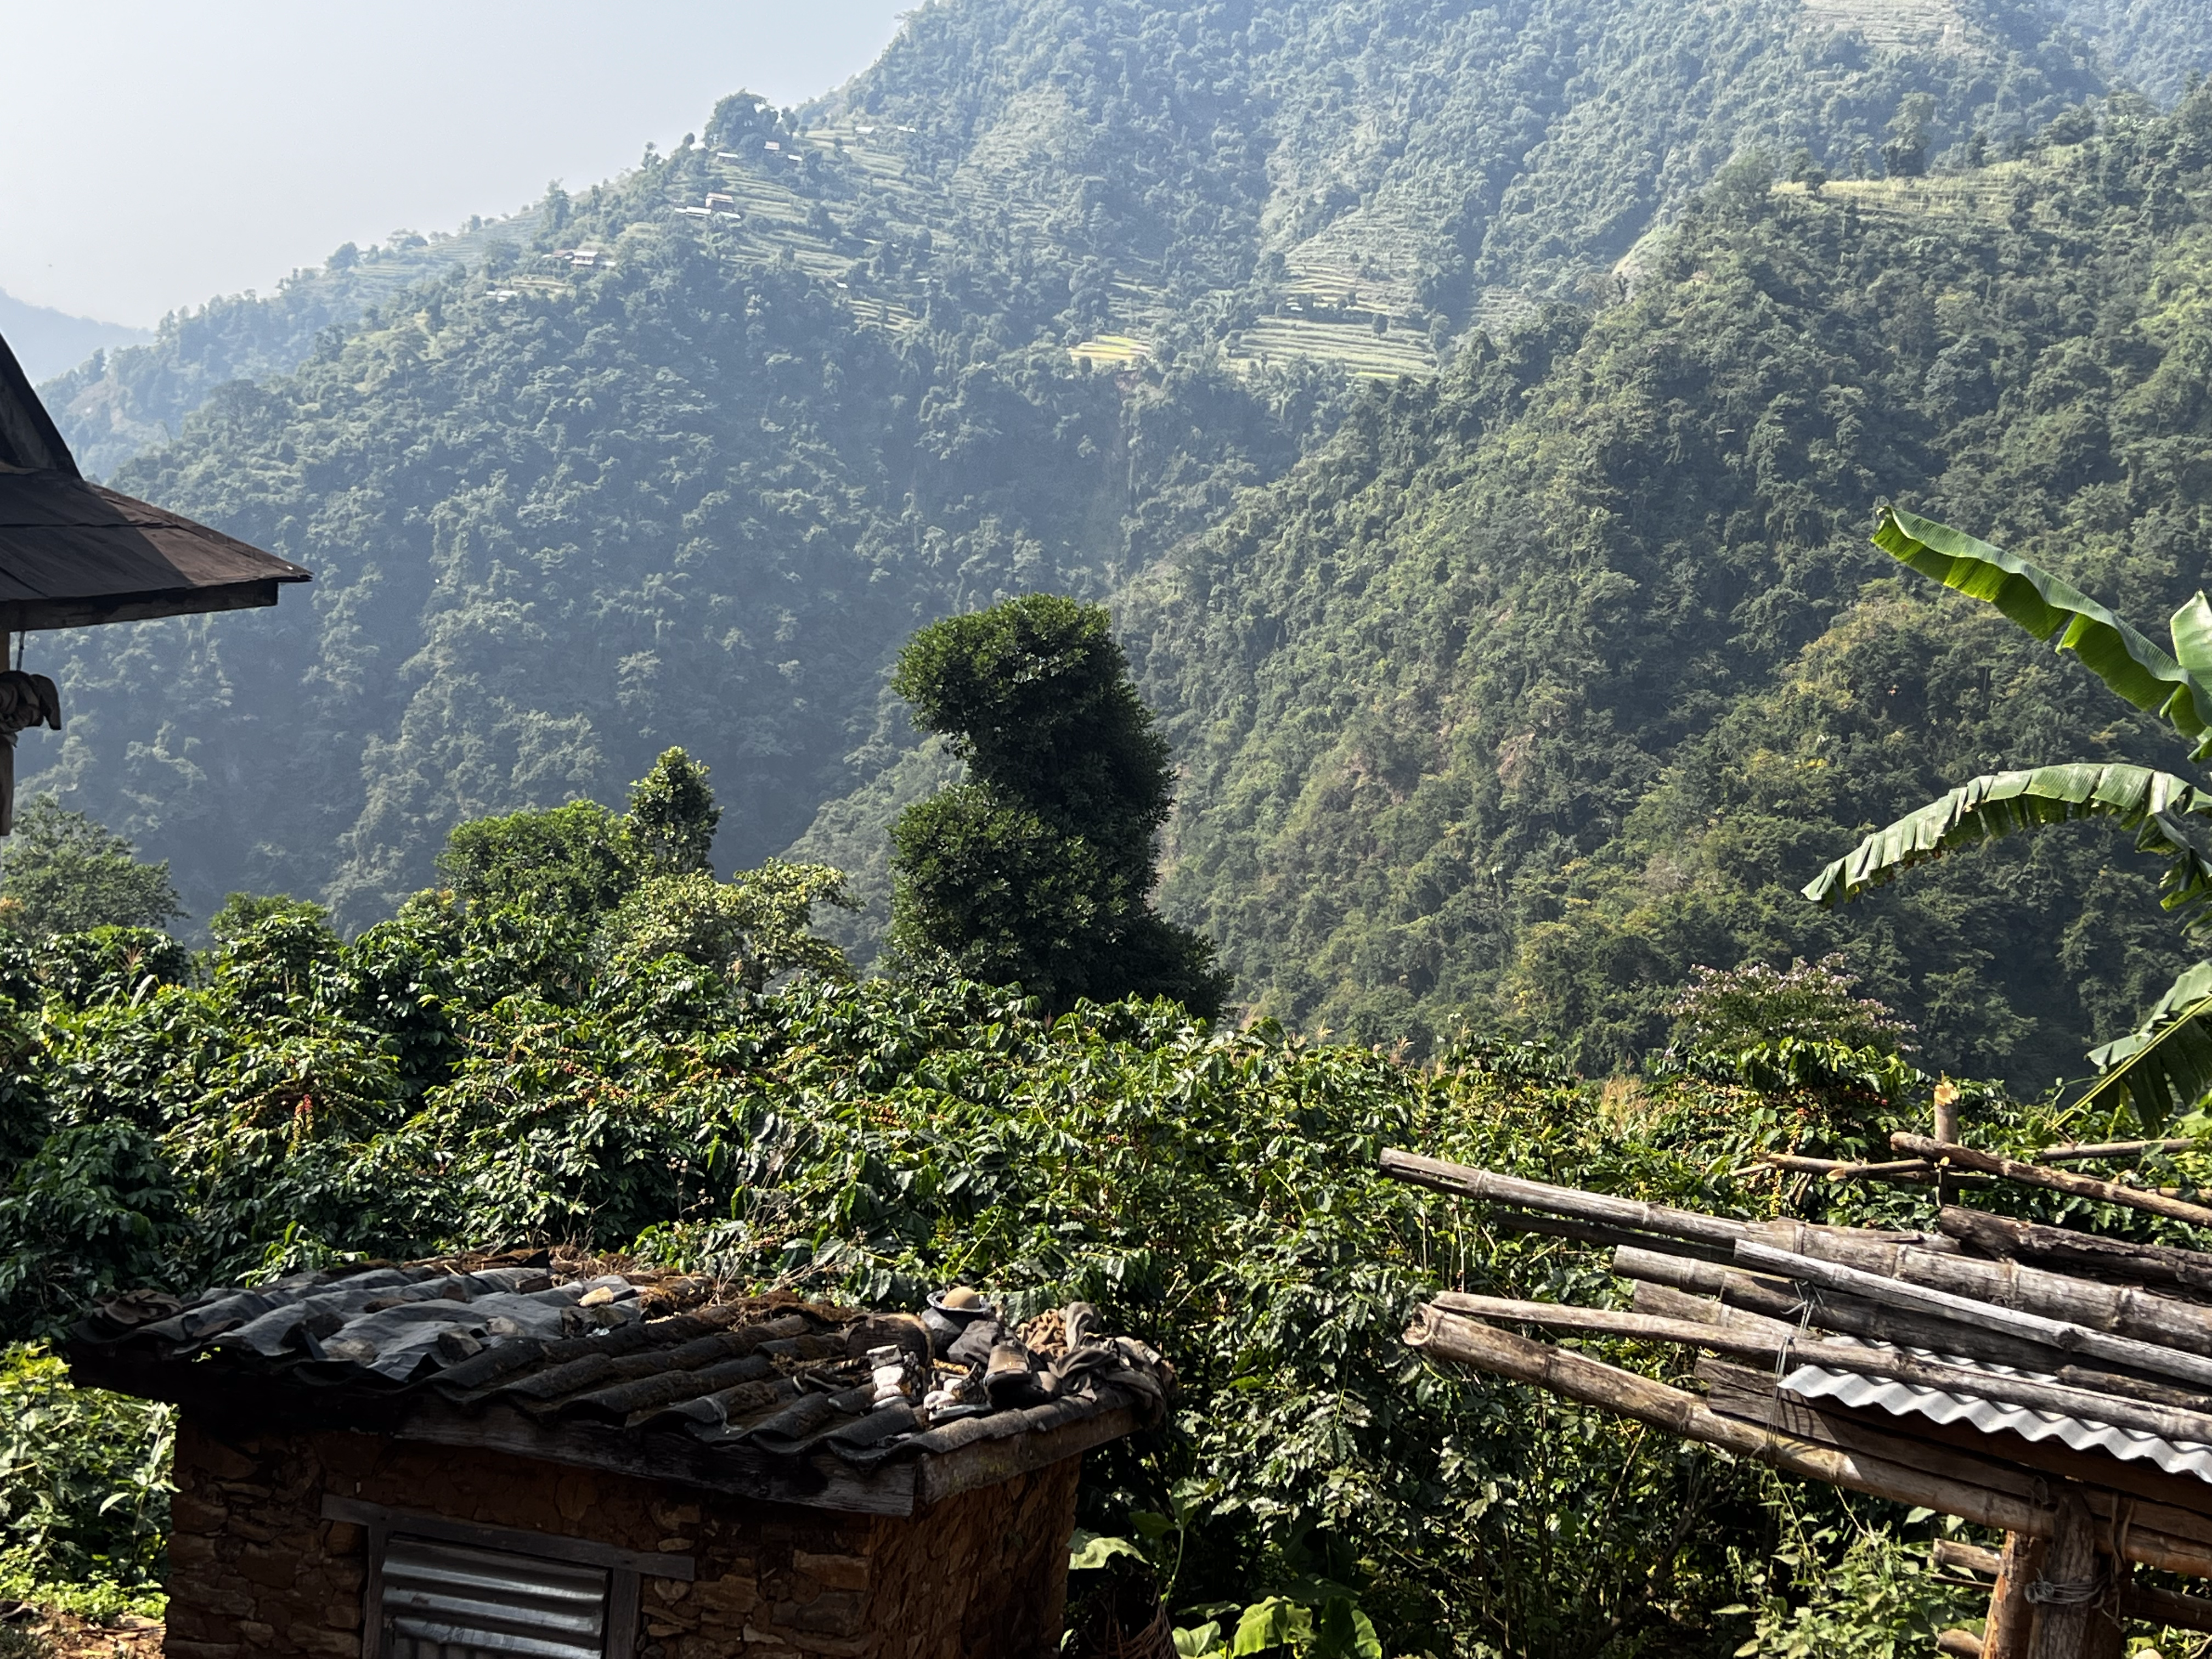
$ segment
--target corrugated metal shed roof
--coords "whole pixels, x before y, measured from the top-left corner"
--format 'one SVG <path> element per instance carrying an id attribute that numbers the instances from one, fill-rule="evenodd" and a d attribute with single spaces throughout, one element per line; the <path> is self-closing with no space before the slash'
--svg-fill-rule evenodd
<path id="1" fill-rule="evenodd" d="M 2169 1474 L 2190 1475 L 2212 1485 L 2212 1446 L 2171 1439 L 2077 1416 L 2064 1415 L 1892 1379 L 1801 1364 L 1790 1370 L 1778 1383 L 1781 1389 L 1808 1401 L 1831 1400 L 1847 1406 L 1875 1408 L 1893 1415 L 1917 1415 L 1940 1424 L 1965 1423 L 1986 1432 L 2011 1432 L 2032 1442 L 2055 1440 L 2075 1450 L 2104 1453 L 2122 1460 L 2148 1462 Z M 1915 1357 L 1960 1368 L 2056 1382 L 2053 1376 L 1915 1349 L 1904 1349 Z"/>

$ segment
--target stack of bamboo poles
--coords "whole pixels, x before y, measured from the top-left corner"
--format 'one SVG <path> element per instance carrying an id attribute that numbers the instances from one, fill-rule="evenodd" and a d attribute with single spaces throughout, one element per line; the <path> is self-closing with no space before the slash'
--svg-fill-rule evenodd
<path id="1" fill-rule="evenodd" d="M 2007 1533 L 2002 1553 L 1945 1545 L 1938 1565 L 1993 1580 L 1985 1633 L 1944 1632 L 1941 1651 L 1984 1659 L 2118 1659 L 2127 1620 L 2212 1632 L 2212 1600 L 2132 1584 L 2136 1565 L 2212 1577 L 2212 1480 L 2101 1449 L 2097 1430 L 2109 1427 L 2179 1465 L 2212 1446 L 2212 1253 L 2137 1244 L 1944 1204 L 1935 1231 L 1876 1231 L 1790 1221 L 1747 1222 L 1548 1185 L 1391 1150 L 1381 1160 L 1386 1175 L 1489 1204 L 1491 1226 L 1611 1246 L 1613 1271 L 1635 1285 L 1632 1311 L 1444 1292 L 1417 1313 L 1406 1340 L 1432 1356 L 1525 1382 L 1811 1480 L 1947 1513 Z M 1899 1135 L 1894 1143 L 1942 1185 L 1959 1170 L 2049 1186 L 2212 1226 L 2212 1213 L 2172 1195 L 2117 1185 L 1927 1138 Z M 1698 1395 L 1500 1328 L 1512 1324 L 1682 1345 L 1702 1352 Z M 1780 1386 L 1808 1365 L 1905 1386 L 1866 1407 L 1808 1397 Z M 1978 1401 L 2084 1426 L 2073 1438 L 1977 1426 L 1956 1408 Z M 1949 1423 L 1911 1407 L 1908 1389 L 1948 1395 Z M 2063 1149 L 2087 1157 L 2148 1150 Z"/>

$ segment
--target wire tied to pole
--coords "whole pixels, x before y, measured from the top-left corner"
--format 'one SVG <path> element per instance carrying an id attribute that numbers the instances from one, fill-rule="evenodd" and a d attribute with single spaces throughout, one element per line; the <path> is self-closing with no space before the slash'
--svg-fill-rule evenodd
<path id="1" fill-rule="evenodd" d="M 2039 1578 L 2026 1586 L 2024 1595 L 2027 1601 L 2039 1605 L 2061 1607 L 2083 1606 L 2101 1602 L 2106 1589 L 2105 1577 L 2101 1572 L 2087 1580 L 2059 1582 Z"/>

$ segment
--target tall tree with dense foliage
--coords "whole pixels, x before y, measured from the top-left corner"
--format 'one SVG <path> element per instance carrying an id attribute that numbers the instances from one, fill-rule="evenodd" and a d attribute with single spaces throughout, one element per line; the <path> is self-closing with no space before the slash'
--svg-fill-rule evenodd
<path id="1" fill-rule="evenodd" d="M 1170 995 L 1204 1017 L 1218 1013 L 1227 988 L 1205 940 L 1152 911 L 1158 834 L 1174 805 L 1167 746 L 1135 690 L 1106 609 L 1054 595 L 1031 595 L 921 629 L 902 653 L 891 684 L 911 703 L 915 725 L 940 737 L 969 767 L 966 781 L 908 809 L 896 823 L 894 945 L 910 961 L 941 955 L 968 978 L 1021 986 L 1054 1008 L 1132 995 Z"/>
<path id="2" fill-rule="evenodd" d="M 679 748 L 670 748 L 631 788 L 627 811 L 619 814 L 589 799 L 468 821 L 453 828 L 437 863 L 440 874 L 464 902 L 493 906 L 519 904 L 575 916 L 594 916 L 620 905 L 640 883 L 655 878 L 701 874 L 711 871 L 711 847 L 722 814 L 708 781 L 709 770 Z"/>
<path id="3" fill-rule="evenodd" d="M 132 842 L 80 812 L 64 808 L 49 796 L 33 801 L 18 817 L 10 839 L 0 851 L 0 926 L 33 937 L 79 932 L 100 927 L 160 928 L 185 914 L 166 861 L 142 862 Z"/>

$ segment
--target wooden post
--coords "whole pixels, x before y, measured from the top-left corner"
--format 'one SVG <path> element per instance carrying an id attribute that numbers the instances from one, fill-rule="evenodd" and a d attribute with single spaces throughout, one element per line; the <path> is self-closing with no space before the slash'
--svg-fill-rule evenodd
<path id="1" fill-rule="evenodd" d="M 2027 1588 L 2040 1577 L 2046 1540 L 2008 1531 L 1998 1565 L 1996 1580 L 1991 1594 L 1983 1645 L 1983 1659 L 2027 1659 L 2035 1607 L 2027 1600 Z"/>
<path id="2" fill-rule="evenodd" d="M 2107 1595 L 2097 1603 L 2091 1622 L 2087 1649 L 2090 1659 L 2124 1659 L 2126 1646 L 2124 1615 L 2130 1589 L 2131 1564 L 2110 1553 L 2100 1553 L 2100 1570 L 2106 1575 Z"/>
<path id="3" fill-rule="evenodd" d="M 2060 1492 L 2040 1579 L 2028 1589 L 2029 1599 L 2036 1603 L 2036 1619 L 2026 1659 L 2092 1659 L 2090 1639 L 2094 1624 L 2101 1618 L 2100 1573 L 2103 1565 L 2097 1547 L 2100 1528 L 2079 1492 L 2070 1487 Z"/>
<path id="4" fill-rule="evenodd" d="M 1940 1080 L 1935 1090 L 1933 1103 L 1934 1139 L 1940 1143 L 1954 1144 L 1960 1142 L 1960 1090 L 1947 1076 Z M 1936 1182 L 1939 1208 L 1951 1202 L 1954 1187 L 1948 1164 L 1939 1165 Z"/>
<path id="5" fill-rule="evenodd" d="M 1958 1087 L 1947 1078 L 1939 1082 L 1934 1092 L 1935 1139 L 1941 1142 L 1954 1144 L 1959 1143 L 1960 1125 L 1960 1093 Z"/>

